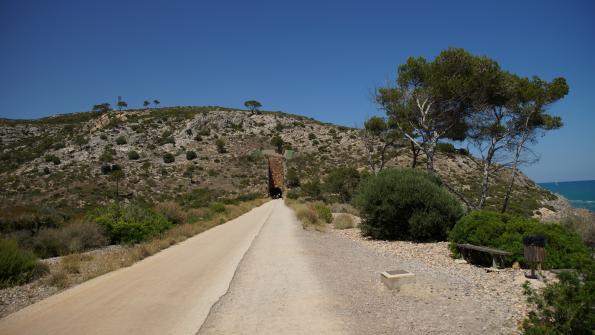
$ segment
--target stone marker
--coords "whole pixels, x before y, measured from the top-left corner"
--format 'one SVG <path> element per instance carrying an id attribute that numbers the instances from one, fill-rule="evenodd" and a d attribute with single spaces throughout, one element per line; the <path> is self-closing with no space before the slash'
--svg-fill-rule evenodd
<path id="1" fill-rule="evenodd" d="M 381 280 L 387 288 L 391 289 L 399 289 L 401 285 L 406 284 L 415 283 L 415 276 L 414 274 L 404 270 L 392 270 L 390 271 L 386 271 L 381 273 Z"/>

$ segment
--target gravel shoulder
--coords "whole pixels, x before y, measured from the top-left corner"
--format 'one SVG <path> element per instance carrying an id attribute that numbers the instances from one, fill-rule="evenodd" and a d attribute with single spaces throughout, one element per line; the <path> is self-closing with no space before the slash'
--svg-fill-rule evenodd
<path id="1" fill-rule="evenodd" d="M 521 285 L 525 282 L 523 271 L 508 269 L 498 272 L 487 272 L 482 268 L 467 264 L 456 264 L 449 254 L 446 242 L 426 243 L 375 241 L 361 237 L 358 229 L 334 230 L 327 233 L 304 231 L 300 241 L 310 250 L 311 260 L 324 287 L 336 297 L 333 308 L 344 320 L 353 334 L 519 334 L 518 326 L 525 315 L 526 307 Z M 380 272 L 395 269 L 403 269 L 415 273 L 417 283 L 403 286 L 400 292 L 387 290 L 380 281 Z"/>

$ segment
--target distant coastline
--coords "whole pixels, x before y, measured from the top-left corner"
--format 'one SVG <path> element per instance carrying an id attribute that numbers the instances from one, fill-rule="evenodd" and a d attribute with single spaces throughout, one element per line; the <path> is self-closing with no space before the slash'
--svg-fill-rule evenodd
<path id="1" fill-rule="evenodd" d="M 540 186 L 552 192 L 560 194 L 569 200 L 572 205 L 577 208 L 584 208 L 595 212 L 595 180 L 585 180 L 583 181 L 551 182 L 543 183 L 539 183 Z"/>

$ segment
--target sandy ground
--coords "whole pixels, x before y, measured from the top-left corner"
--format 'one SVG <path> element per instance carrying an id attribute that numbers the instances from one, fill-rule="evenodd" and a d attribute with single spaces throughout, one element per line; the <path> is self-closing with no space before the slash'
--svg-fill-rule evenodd
<path id="1" fill-rule="evenodd" d="M 126 268 L 101 276 L 27 307 L 0 320 L 0 334 L 7 334 L 194 334 L 200 327 L 212 306 L 227 290 L 239 263 L 257 234 L 279 203 L 269 202 L 236 219 L 207 231 Z"/>

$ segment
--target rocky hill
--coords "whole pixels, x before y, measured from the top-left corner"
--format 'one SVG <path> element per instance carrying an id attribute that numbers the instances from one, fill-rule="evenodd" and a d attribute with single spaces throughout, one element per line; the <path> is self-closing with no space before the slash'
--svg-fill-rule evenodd
<path id="1" fill-rule="evenodd" d="M 268 182 L 267 165 L 263 152 L 274 149 L 271 140 L 277 134 L 294 154 L 287 162 L 288 167 L 295 167 L 302 182 L 315 178 L 322 178 L 332 167 L 353 166 L 362 170 L 366 168 L 366 151 L 357 129 L 322 123 L 309 118 L 278 112 L 265 112 L 258 114 L 218 107 L 173 107 L 105 113 L 73 113 L 35 120 L 0 120 L 0 206 L 5 212 L 26 211 L 31 208 L 48 207 L 60 209 L 80 209 L 113 199 L 117 191 L 120 197 L 137 201 L 155 202 L 177 197 L 197 188 L 211 188 L 229 196 L 257 192 L 266 194 Z M 478 193 L 479 173 L 473 157 L 456 153 L 439 153 L 436 165 L 439 174 L 459 191 L 472 198 Z M 555 195 L 543 190 L 525 176 L 520 177 L 515 188 L 512 207 L 516 211 L 538 214 L 542 211 L 556 211 L 547 202 L 556 199 Z M 507 170 L 503 169 L 493 176 L 494 183 L 488 205 L 496 207 L 501 202 Z M 390 161 L 387 166 L 408 166 L 412 160 L 404 147 L 398 156 Z M 119 170 L 124 173 L 114 173 L 110 170 Z"/>

